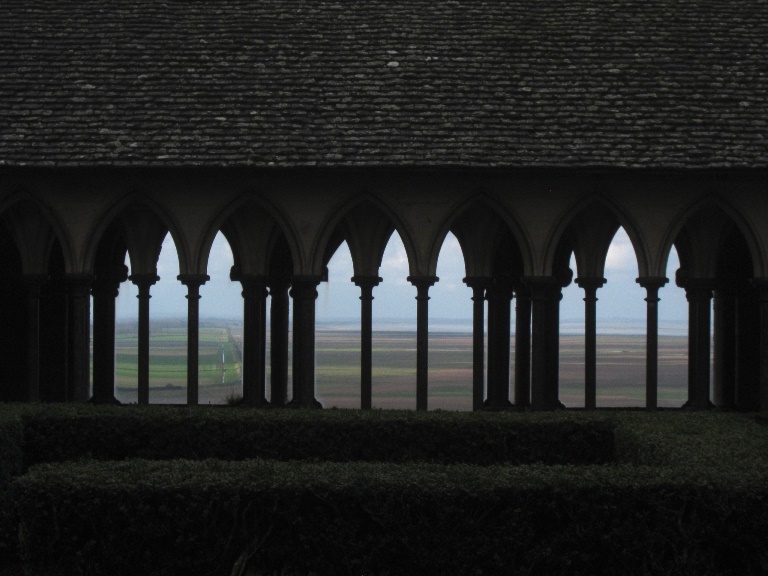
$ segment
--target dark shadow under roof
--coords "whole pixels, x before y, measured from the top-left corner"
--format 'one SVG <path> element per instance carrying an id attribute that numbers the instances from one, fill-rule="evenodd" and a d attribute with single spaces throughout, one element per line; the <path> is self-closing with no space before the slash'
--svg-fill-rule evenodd
<path id="1" fill-rule="evenodd" d="M 233 166 L 401 166 L 692 168 L 768 167 L 768 2 L 763 0 L 682 2 L 678 0 L 472 1 L 370 0 L 336 2 L 317 0 L 209 0 L 205 1 L 111 0 L 4 0 L 0 6 L 0 164 L 67 166 L 119 165 L 132 166 L 222 165 Z"/>

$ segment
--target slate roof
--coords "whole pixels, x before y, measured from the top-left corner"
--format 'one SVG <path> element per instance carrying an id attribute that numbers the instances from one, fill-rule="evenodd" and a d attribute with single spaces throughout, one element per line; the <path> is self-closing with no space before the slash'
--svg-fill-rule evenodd
<path id="1" fill-rule="evenodd" d="M 131 166 L 221 165 L 234 166 L 437 166 L 695 168 L 768 166 L 768 2 L 764 0 L 516 0 L 483 2 L 479 0 L 2 0 L 0 7 L 0 164 L 62 166 L 124 165 Z"/>

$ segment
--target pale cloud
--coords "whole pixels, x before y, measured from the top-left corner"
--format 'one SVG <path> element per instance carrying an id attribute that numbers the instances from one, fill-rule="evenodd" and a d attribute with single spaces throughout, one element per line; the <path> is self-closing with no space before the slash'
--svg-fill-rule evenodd
<path id="1" fill-rule="evenodd" d="M 179 261 L 177 252 L 171 234 L 167 234 L 162 245 L 157 265 L 157 272 L 161 279 L 171 278 L 175 279 L 179 272 Z"/>
<path id="2" fill-rule="evenodd" d="M 407 254 L 400 237 L 394 233 L 385 250 L 380 269 L 380 276 L 387 279 L 398 280 L 404 280 L 409 274 L 409 266 Z"/>
<path id="3" fill-rule="evenodd" d="M 634 249 L 629 238 L 621 227 L 616 234 L 608 251 L 605 265 L 606 275 L 611 272 L 622 273 L 633 273 L 637 274 L 637 261 Z"/>
<path id="4" fill-rule="evenodd" d="M 438 277 L 444 278 L 464 278 L 466 270 L 462 251 L 459 242 L 453 234 L 449 232 L 444 241 L 438 259 L 437 272 Z"/>

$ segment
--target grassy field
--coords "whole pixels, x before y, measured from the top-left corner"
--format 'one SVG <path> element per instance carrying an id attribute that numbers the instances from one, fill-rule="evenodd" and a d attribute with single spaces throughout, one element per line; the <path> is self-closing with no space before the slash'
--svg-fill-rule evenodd
<path id="1" fill-rule="evenodd" d="M 645 340 L 643 336 L 598 336 L 598 407 L 643 407 L 645 400 Z M 360 406 L 359 366 L 360 362 L 359 332 L 350 330 L 318 330 L 316 338 L 316 395 L 325 407 L 355 408 Z M 373 370 L 373 405 L 378 408 L 415 408 L 416 341 L 414 332 L 383 331 L 374 333 Z M 429 409 L 470 410 L 472 369 L 471 356 L 471 334 L 433 332 L 429 342 Z M 227 395 L 241 393 L 241 364 L 242 328 L 233 322 L 202 322 L 200 334 L 200 404 L 225 403 Z M 150 403 L 186 403 L 186 329 L 180 322 L 154 323 L 151 335 L 150 371 Z M 687 338 L 678 336 L 661 336 L 659 340 L 659 406 L 678 407 L 684 403 L 687 393 Z M 581 407 L 584 403 L 583 336 L 562 336 L 560 350 L 560 399 L 568 407 Z M 135 325 L 123 324 L 118 326 L 116 360 L 117 396 L 123 403 L 137 402 L 137 345 Z M 269 355 L 267 361 L 267 382 L 269 382 Z M 514 347 L 510 358 L 514 363 Z"/>
<path id="2" fill-rule="evenodd" d="M 241 392 L 241 367 L 238 346 L 227 323 L 208 323 L 200 330 L 199 361 L 200 404 L 224 402 L 227 394 Z M 150 403 L 186 403 L 186 364 L 187 342 L 186 327 L 172 321 L 153 326 L 150 338 Z M 135 325 L 125 324 L 118 327 L 116 341 L 116 396 L 123 403 L 137 402 L 137 340 Z"/>

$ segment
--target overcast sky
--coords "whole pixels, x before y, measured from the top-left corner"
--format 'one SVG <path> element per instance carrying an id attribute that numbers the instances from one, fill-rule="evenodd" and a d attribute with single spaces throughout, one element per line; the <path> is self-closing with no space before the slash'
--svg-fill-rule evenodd
<path id="1" fill-rule="evenodd" d="M 645 320 L 645 290 L 636 284 L 638 269 L 632 246 L 623 229 L 619 230 L 609 250 L 605 272 L 608 283 L 598 291 L 598 322 L 606 323 L 621 319 L 641 325 Z M 409 273 L 405 250 L 399 237 L 395 232 L 385 251 L 380 274 L 384 280 L 374 291 L 374 320 L 405 319 L 415 326 L 416 306 L 416 290 L 406 279 Z M 443 246 L 438 263 L 437 274 L 440 279 L 430 290 L 430 319 L 448 319 L 469 320 L 472 314 L 471 291 L 462 281 L 465 273 L 461 250 L 455 237 L 449 234 Z M 220 233 L 214 242 L 209 260 L 210 281 L 201 288 L 200 317 L 242 318 L 241 284 L 229 281 L 229 272 L 233 262 L 231 248 Z M 352 320 L 359 318 L 359 289 L 349 280 L 353 275 L 352 260 L 345 243 L 329 262 L 329 282 L 319 285 L 317 305 L 317 321 Z M 175 247 L 169 234 L 162 248 L 157 272 L 161 279 L 152 289 L 151 312 L 154 318 L 186 317 L 186 290 L 176 279 L 179 268 Z M 672 282 L 660 290 L 660 323 L 685 323 L 687 316 L 687 306 L 683 290 L 674 286 L 674 272 L 679 266 L 675 250 L 670 256 L 667 274 Z M 572 284 L 562 292 L 561 318 L 564 323 L 582 320 L 584 312 L 583 290 Z M 120 320 L 135 319 L 137 314 L 136 289 L 129 281 L 122 285 L 118 303 L 118 316 Z M 575 261 L 571 260 L 571 266 L 577 276 Z"/>

